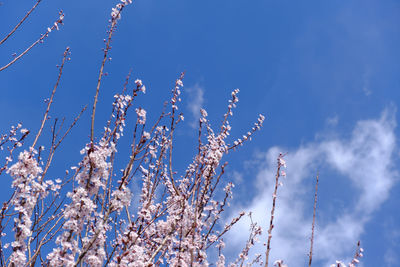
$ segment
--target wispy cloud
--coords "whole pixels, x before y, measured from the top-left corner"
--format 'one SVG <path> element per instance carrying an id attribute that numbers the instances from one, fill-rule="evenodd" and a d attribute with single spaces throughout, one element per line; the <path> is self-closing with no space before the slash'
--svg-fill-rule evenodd
<path id="1" fill-rule="evenodd" d="M 372 90 L 370 88 L 370 80 L 371 72 L 369 68 L 364 72 L 362 80 L 363 82 L 363 88 L 362 88 L 365 95 L 368 96 L 372 94 Z"/>
<path id="2" fill-rule="evenodd" d="M 199 84 L 195 84 L 195 85 L 186 89 L 188 93 L 188 102 L 187 106 L 193 118 L 190 122 L 190 126 L 193 128 L 196 128 L 198 124 L 198 121 L 200 117 L 200 109 L 202 108 L 204 101 L 204 90 Z"/>
<path id="3" fill-rule="evenodd" d="M 392 249 L 394 248 L 390 248 L 385 252 L 384 259 L 385 266 L 390 267 L 394 267 L 399 266 L 400 262 L 399 256 L 398 254 L 398 250 Z"/>
<path id="4" fill-rule="evenodd" d="M 326 120 L 326 124 L 333 127 L 338 125 L 339 121 L 339 117 L 340 116 L 336 115 L 335 116 L 327 118 Z"/>
<path id="5" fill-rule="evenodd" d="M 298 266 L 307 261 L 308 257 L 310 229 L 312 219 L 310 214 L 312 187 L 309 179 L 315 179 L 315 170 L 324 168 L 332 171 L 335 175 L 328 176 L 331 185 L 339 184 L 341 180 L 346 184 L 346 188 L 337 188 L 337 196 L 348 204 L 343 207 L 330 205 L 328 212 L 323 210 L 318 211 L 318 217 L 314 252 L 314 260 L 319 262 L 321 266 L 325 266 L 329 263 L 334 263 L 336 259 L 348 259 L 353 255 L 356 243 L 363 233 L 365 225 L 373 217 L 375 212 L 388 197 L 397 175 L 393 165 L 395 145 L 395 110 L 391 108 L 384 111 L 379 119 L 373 120 L 365 120 L 357 122 L 350 137 L 346 139 L 340 139 L 329 137 L 319 141 L 315 141 L 288 152 L 286 159 L 288 166 L 286 179 L 283 187 L 279 188 L 272 242 L 271 260 L 283 259 L 291 266 Z M 261 165 L 256 181 L 259 191 L 253 193 L 254 197 L 248 206 L 241 208 L 247 211 L 253 211 L 253 218 L 263 226 L 264 232 L 263 240 L 266 240 L 266 231 L 271 207 L 276 157 L 282 149 L 274 146 L 262 155 Z M 239 244 L 244 244 L 248 236 L 248 222 L 242 221 L 229 236 L 232 240 L 227 247 L 228 251 L 231 255 L 238 253 Z M 265 247 L 261 243 L 253 249 L 253 253 L 265 253 Z"/>
<path id="6" fill-rule="evenodd" d="M 384 260 L 385 266 L 390 267 L 400 266 L 400 256 L 398 252 L 399 250 L 400 252 L 400 231 L 393 218 L 389 218 L 384 224 L 384 227 L 385 239 L 387 242 L 387 249 L 385 252 L 384 256 Z"/>

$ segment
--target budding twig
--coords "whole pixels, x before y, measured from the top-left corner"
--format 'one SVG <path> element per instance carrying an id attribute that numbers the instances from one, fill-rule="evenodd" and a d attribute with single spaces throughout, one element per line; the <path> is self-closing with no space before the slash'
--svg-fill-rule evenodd
<path id="1" fill-rule="evenodd" d="M 101 81 L 102 80 L 105 63 L 108 57 L 108 52 L 109 52 L 111 48 L 111 44 L 112 36 L 115 30 L 117 23 L 118 19 L 112 19 L 111 21 L 111 25 L 105 49 L 104 48 L 104 53 L 102 62 L 99 73 L 94 100 L 92 111 L 91 123 L 90 140 L 93 145 L 94 133 L 94 124 L 96 108 Z M 116 15 L 118 18 L 124 6 L 123 4 Z"/>
<path id="2" fill-rule="evenodd" d="M 270 224 L 268 232 L 268 239 L 267 243 L 266 258 L 265 267 L 268 267 L 269 256 L 271 248 L 270 244 L 271 244 L 272 235 L 272 231 L 274 226 L 273 223 L 275 208 L 276 205 L 277 191 L 279 184 L 279 178 L 281 175 L 281 170 L 280 172 L 281 167 L 286 167 L 283 157 L 284 156 L 281 152 L 278 157 L 278 165 L 276 174 L 275 179 L 275 186 L 273 195 L 273 199 L 271 213 L 270 220 Z"/>
<path id="3" fill-rule="evenodd" d="M 309 267 L 311 267 L 312 260 L 313 246 L 314 239 L 315 221 L 316 217 L 317 199 L 318 186 L 319 178 L 319 173 L 317 173 L 316 180 L 315 193 L 313 211 L 313 217 L 312 228 L 312 232 L 310 241 L 311 245 L 310 243 L 309 261 Z"/>
<path id="4" fill-rule="evenodd" d="M 52 27 L 47 28 L 47 31 L 43 34 L 42 34 L 40 38 L 30 45 L 27 49 L 17 56 L 11 61 L 7 64 L 2 67 L 0 67 L 0 71 L 2 71 L 4 70 L 13 64 L 23 56 L 27 53 L 35 46 L 43 41 L 49 35 L 52 30 L 57 29 L 58 29 L 58 25 L 63 23 L 64 15 L 62 11 L 60 11 L 59 15 L 59 19 L 56 21 Z"/>
<path id="5" fill-rule="evenodd" d="M 4 43 L 21 25 L 28 17 L 34 10 L 42 0 L 37 0 L 37 1 L 34 5 L 26 14 L 20 21 L 7 36 L 6 36 L 0 41 L 0 45 Z"/>
<path id="6" fill-rule="evenodd" d="M 41 124 L 40 128 L 31 147 L 33 149 L 35 146 L 41 134 L 44 127 L 45 123 L 47 120 L 49 111 L 57 88 L 59 84 L 61 78 L 64 65 L 70 52 L 69 53 L 70 48 L 68 47 L 67 47 L 64 52 L 62 62 L 60 66 L 59 67 L 59 74 L 55 85 L 54 85 L 52 93 L 47 105 L 47 107 L 43 118 Z"/>

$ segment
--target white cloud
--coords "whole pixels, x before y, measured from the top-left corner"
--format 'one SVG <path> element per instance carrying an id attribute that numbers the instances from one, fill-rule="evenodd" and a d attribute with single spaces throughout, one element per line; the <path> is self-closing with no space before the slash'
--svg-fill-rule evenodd
<path id="1" fill-rule="evenodd" d="M 233 171 L 230 176 L 231 177 L 234 184 L 239 184 L 243 182 L 244 181 L 243 176 L 243 174 L 237 171 Z"/>
<path id="2" fill-rule="evenodd" d="M 198 84 L 196 84 L 192 87 L 190 87 L 185 90 L 187 91 L 189 97 L 187 106 L 193 117 L 193 118 L 190 123 L 191 128 L 197 128 L 198 126 L 198 121 L 200 117 L 200 109 L 202 108 L 204 101 L 204 89 Z"/>
<path id="3" fill-rule="evenodd" d="M 327 177 L 349 185 L 344 188 L 332 188 L 346 205 L 342 207 L 334 206 L 334 202 L 319 195 L 320 202 L 331 203 L 329 210 L 317 210 L 317 225 L 314 246 L 314 255 L 313 260 L 319 262 L 321 267 L 341 259 L 349 260 L 354 253 L 356 243 L 363 233 L 365 224 L 373 217 L 375 212 L 388 197 L 397 175 L 392 165 L 396 143 L 394 132 L 395 124 L 394 109 L 386 109 L 378 120 L 365 120 L 357 122 L 351 135 L 348 139 L 326 139 L 315 141 L 288 152 L 286 160 L 288 166 L 287 177 L 283 180 L 284 186 L 279 188 L 274 224 L 270 262 L 281 258 L 290 266 L 299 266 L 308 261 L 309 241 L 312 216 L 310 209 L 312 205 L 313 187 L 310 179 L 315 179 L 315 169 L 324 169 L 333 171 L 336 176 Z M 251 255 L 258 253 L 265 254 L 265 248 L 262 244 L 266 239 L 267 225 L 269 221 L 276 164 L 276 157 L 282 149 L 278 147 L 274 147 L 265 152 L 262 160 L 257 163 L 261 166 L 256 179 L 256 187 L 259 191 L 253 193 L 254 197 L 248 206 L 241 208 L 247 211 L 253 211 L 253 219 L 263 226 L 264 232 L 261 243 L 253 249 Z M 226 251 L 231 255 L 239 253 L 239 249 L 248 237 L 248 221 L 242 221 L 235 227 L 226 240 L 230 240 Z M 331 181 L 330 184 L 336 184 L 336 181 Z"/>

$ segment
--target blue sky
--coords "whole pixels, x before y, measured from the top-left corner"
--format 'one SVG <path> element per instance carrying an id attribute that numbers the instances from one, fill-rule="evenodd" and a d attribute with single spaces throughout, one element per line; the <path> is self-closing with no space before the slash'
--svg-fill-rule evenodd
<path id="1" fill-rule="evenodd" d="M 309 231 L 312 217 L 313 188 L 315 173 L 320 172 L 320 185 L 315 254 L 316 266 L 325 266 L 334 259 L 347 259 L 352 256 L 356 242 L 360 239 L 365 250 L 363 266 L 400 266 L 400 217 L 398 213 L 400 190 L 399 182 L 398 111 L 400 104 L 400 2 L 396 0 L 376 1 L 238 1 L 189 1 L 173 0 L 167 1 L 136 1 L 124 11 L 112 44 L 112 61 L 106 65 L 107 76 L 102 84 L 96 128 L 100 132 L 109 112 L 113 95 L 121 90 L 126 74 L 132 69 L 134 78 L 142 79 L 147 88 L 146 96 L 141 98 L 139 104 L 146 109 L 150 120 L 158 117 L 163 101 L 168 99 L 173 83 L 181 71 L 186 71 L 182 108 L 186 121 L 177 133 L 179 140 L 176 147 L 176 166 L 183 169 L 194 153 L 189 144 L 195 144 L 196 130 L 192 127 L 201 106 L 207 110 L 214 126 L 218 125 L 232 90 L 240 88 L 240 102 L 231 121 L 233 138 L 239 137 L 249 129 L 259 113 L 266 115 L 264 126 L 251 142 L 229 157 L 229 168 L 226 178 L 236 182 L 234 204 L 229 216 L 242 209 L 252 211 L 263 226 L 266 222 L 270 207 L 275 159 L 280 151 L 287 152 L 287 177 L 279 191 L 277 221 L 272 246 L 272 260 L 283 258 L 291 267 L 306 263 Z M 65 117 L 70 122 L 84 105 L 92 103 L 110 12 L 116 1 L 43 1 L 22 28 L 0 48 L 0 65 L 4 64 L 40 36 L 57 19 L 60 8 L 65 12 L 65 25 L 10 68 L 0 73 L 0 133 L 20 121 L 27 129 L 37 129 L 44 109 L 43 99 L 48 97 L 57 75 L 56 67 L 66 46 L 71 46 L 71 61 L 66 66 L 60 87 L 56 95 L 52 117 Z M 61 170 L 67 169 L 79 161 L 79 151 L 89 139 L 89 115 L 88 111 L 64 145 L 54 165 Z M 6 34 L 32 5 L 35 1 L 5 1 L 0 6 L 0 34 Z M 238 244 L 248 237 L 241 234 L 249 228 L 242 223 L 231 235 Z M 1 194 L 7 194 L 10 181 L 3 180 Z M 234 256 L 236 244 L 226 248 Z"/>

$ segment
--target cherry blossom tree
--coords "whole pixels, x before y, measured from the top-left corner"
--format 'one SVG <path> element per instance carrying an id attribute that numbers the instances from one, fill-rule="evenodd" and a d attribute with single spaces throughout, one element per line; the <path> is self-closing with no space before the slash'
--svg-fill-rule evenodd
<path id="1" fill-rule="evenodd" d="M 57 151 L 64 140 L 79 120 L 86 107 L 82 109 L 68 128 L 59 127 L 56 119 L 51 127 L 52 138 L 49 149 L 39 145 L 46 124 L 50 121 L 49 114 L 65 65 L 70 59 L 70 49 L 66 47 L 58 69 L 59 73 L 37 133 L 32 133 L 19 124 L 0 136 L 1 159 L 0 175 L 12 177 L 12 195 L 2 206 L 0 213 L 0 266 L 207 266 L 214 264 L 218 266 L 268 265 L 271 245 L 275 205 L 278 190 L 286 165 L 283 154 L 277 155 L 276 189 L 272 193 L 273 199 L 265 255 L 251 255 L 251 248 L 262 236 L 262 228 L 251 219 L 249 238 L 237 259 L 227 259 L 224 253 L 224 236 L 245 215 L 243 211 L 223 226 L 222 216 L 233 196 L 234 184 L 222 179 L 227 163 L 222 162 L 225 155 L 233 152 L 252 138 L 256 131 L 260 130 L 265 118 L 261 114 L 243 137 L 235 139 L 230 138 L 231 127 L 229 121 L 238 102 L 238 88 L 232 92 L 219 128 L 212 128 L 206 110 L 202 109 L 198 124 L 198 139 L 191 162 L 183 172 L 179 173 L 173 166 L 173 152 L 176 130 L 185 118 L 179 111 L 184 74 L 180 74 L 172 88 L 170 98 L 156 121 L 150 122 L 146 119 L 147 111 L 136 105 L 136 98 L 143 97 L 146 92 L 145 84 L 138 78 L 132 82 L 131 73 L 127 76 L 123 89 L 115 95 L 112 104 L 112 111 L 101 135 L 96 136 L 95 123 L 97 103 L 105 67 L 111 48 L 111 41 L 123 10 L 131 4 L 131 0 L 122 0 L 112 9 L 110 22 L 91 112 L 90 138 L 80 152 L 81 156 L 62 179 L 51 179 L 48 174 Z M 58 18 L 39 39 L 0 69 L 4 72 L 63 23 L 64 15 L 61 11 Z M 0 46 L 12 36 L 39 4 L 42 0 L 38 0 L 25 16 L 0 42 Z M 133 196 L 132 184 L 141 182 L 139 205 L 135 210 L 130 208 Z M 130 152 L 127 158 L 119 157 L 119 145 L 122 138 L 130 139 Z M 137 117 L 133 132 L 125 132 L 127 115 Z M 357 251 L 349 266 L 355 266 L 363 254 L 359 243 Z M 116 170 L 116 161 L 125 166 L 121 171 Z M 281 259 L 273 264 L 281 267 L 286 266 Z M 310 255 L 310 266 L 312 259 L 313 221 Z M 13 241 L 7 243 L 3 241 L 6 236 Z M 341 261 L 332 266 L 345 266 Z M 315 220 L 316 198 L 315 194 L 314 215 Z M 210 257 L 212 253 L 217 254 L 216 258 Z"/>

